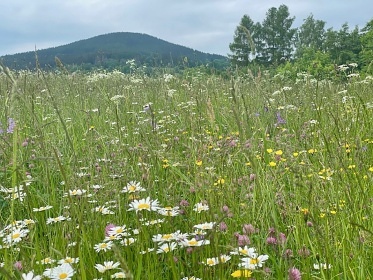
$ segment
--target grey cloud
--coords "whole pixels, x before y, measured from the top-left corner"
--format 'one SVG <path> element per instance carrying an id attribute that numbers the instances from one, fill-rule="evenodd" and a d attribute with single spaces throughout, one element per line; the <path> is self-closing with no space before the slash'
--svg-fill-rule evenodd
<path id="1" fill-rule="evenodd" d="M 31 1 L 13 0 L 0 3 L 0 15 L 2 22 L 0 29 L 0 55 L 13 52 L 12 50 L 22 51 L 22 47 L 32 46 L 36 45 L 41 48 L 56 46 L 106 33 L 124 31 L 146 33 L 171 42 L 187 46 L 201 51 L 219 53 L 225 55 L 229 52 L 229 45 L 232 41 L 235 28 L 244 14 L 248 14 L 254 21 L 262 22 L 268 9 L 284 4 L 289 7 L 290 15 L 296 17 L 294 26 L 300 26 L 305 18 L 312 13 L 314 18 L 326 21 L 328 27 L 339 29 L 344 22 L 348 22 L 351 28 L 357 24 L 362 27 L 372 18 L 373 2 L 369 0 L 344 1 L 338 0 L 287 0 L 267 0 L 261 1 L 233 0 L 99 0 L 35 0 Z"/>

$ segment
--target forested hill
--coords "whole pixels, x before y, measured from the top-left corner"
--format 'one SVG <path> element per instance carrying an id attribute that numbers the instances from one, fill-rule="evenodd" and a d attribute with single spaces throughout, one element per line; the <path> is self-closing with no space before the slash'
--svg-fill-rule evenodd
<path id="1" fill-rule="evenodd" d="M 221 55 L 209 54 L 171 43 L 149 35 L 136 33 L 124 32 L 118 32 L 98 36 L 61 46 L 36 51 L 39 63 L 42 68 L 51 68 L 56 67 L 55 56 L 66 66 L 73 67 L 79 67 L 83 69 L 89 70 L 95 67 L 108 68 L 108 69 L 125 67 L 128 60 L 134 59 L 138 63 L 152 67 L 174 66 L 194 66 L 207 63 L 214 64 L 218 68 L 227 63 L 227 58 Z M 1 59 L 4 64 L 13 69 L 34 69 L 36 64 L 35 61 L 35 51 L 2 56 Z"/>

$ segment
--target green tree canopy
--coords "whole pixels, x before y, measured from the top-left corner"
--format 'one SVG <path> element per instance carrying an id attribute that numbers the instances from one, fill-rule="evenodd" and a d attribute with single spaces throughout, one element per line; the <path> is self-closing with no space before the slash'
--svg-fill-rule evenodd
<path id="1" fill-rule="evenodd" d="M 323 45 L 325 37 L 325 26 L 326 22 L 321 20 L 315 20 L 312 14 L 306 18 L 303 23 L 300 27 L 297 33 L 296 38 L 297 36 L 296 43 L 296 57 L 302 57 L 304 50 L 309 49 L 313 49 L 316 51 L 322 50 Z"/>
<path id="2" fill-rule="evenodd" d="M 370 73 L 373 73 L 373 19 L 371 19 L 362 30 L 361 41 L 362 48 L 359 55 L 360 57 L 360 62 L 362 65 L 363 70 L 364 70 Z"/>

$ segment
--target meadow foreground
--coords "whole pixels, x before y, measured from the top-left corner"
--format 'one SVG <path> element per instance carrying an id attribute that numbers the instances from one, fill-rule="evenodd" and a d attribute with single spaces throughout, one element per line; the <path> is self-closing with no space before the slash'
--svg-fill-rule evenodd
<path id="1" fill-rule="evenodd" d="M 0 274 L 2 279 L 210 279 L 373 279 L 372 259 L 373 163 L 373 77 L 350 77 L 343 82 L 318 80 L 306 74 L 299 74 L 296 82 L 281 76 L 233 75 L 228 79 L 191 70 L 181 77 L 166 74 L 150 77 L 135 71 L 131 75 L 118 72 L 98 72 L 87 74 L 60 74 L 4 71 L 0 73 L 1 114 L 0 119 Z"/>

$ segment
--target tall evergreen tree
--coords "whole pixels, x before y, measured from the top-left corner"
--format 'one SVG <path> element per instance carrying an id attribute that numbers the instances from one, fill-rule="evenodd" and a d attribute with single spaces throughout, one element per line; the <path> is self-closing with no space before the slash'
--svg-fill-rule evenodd
<path id="1" fill-rule="evenodd" d="M 258 23 L 254 24 L 253 20 L 247 15 L 244 15 L 241 20 L 235 31 L 233 44 L 232 42 L 229 46 L 232 53 L 230 56 L 231 62 L 236 65 L 243 66 L 247 66 L 249 63 L 255 56 L 257 46 L 260 32 L 260 24 Z"/>
<path id="2" fill-rule="evenodd" d="M 268 11 L 262 25 L 261 40 L 263 44 L 258 49 L 256 58 L 264 64 L 278 64 L 290 59 L 294 51 L 294 40 L 297 29 L 291 27 L 294 21 L 295 17 L 290 17 L 289 11 L 287 5 L 280 5 L 279 8 L 272 7 Z"/>

